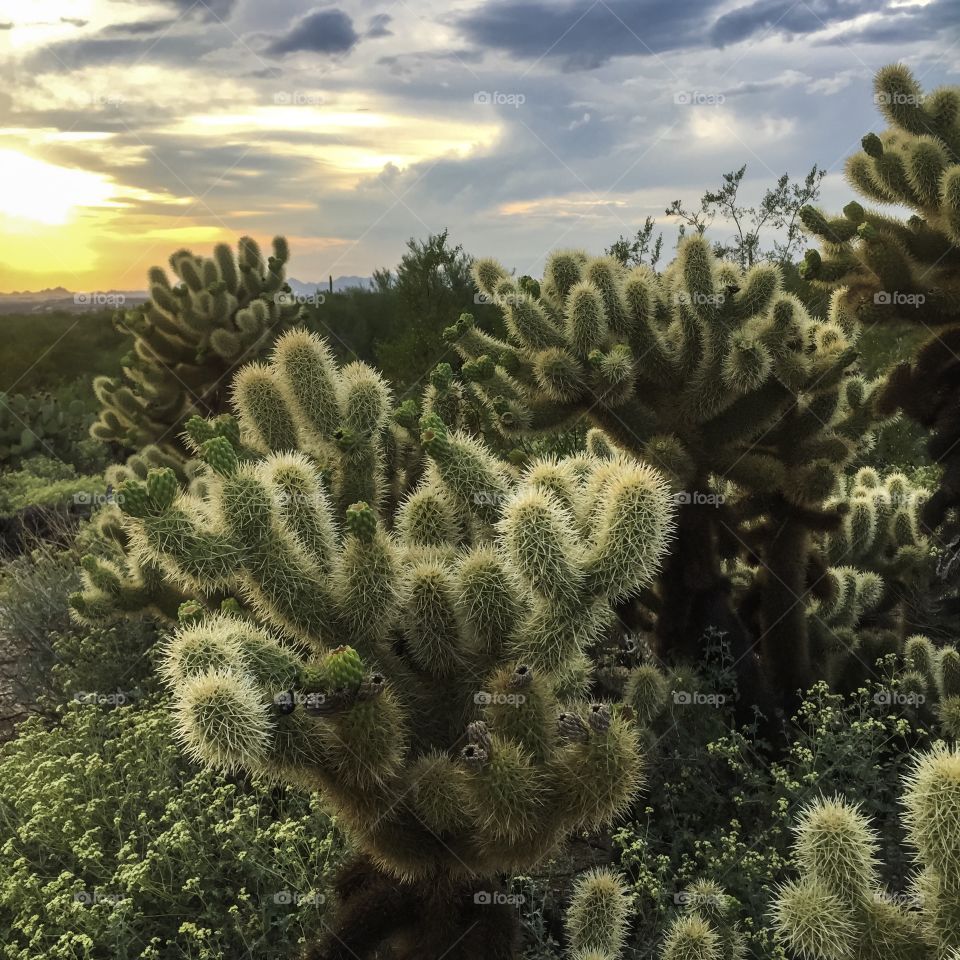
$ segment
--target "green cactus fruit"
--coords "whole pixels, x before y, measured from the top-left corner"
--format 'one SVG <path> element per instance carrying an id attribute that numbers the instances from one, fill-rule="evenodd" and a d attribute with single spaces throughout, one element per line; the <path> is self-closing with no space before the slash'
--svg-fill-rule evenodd
<path id="1" fill-rule="evenodd" d="M 168 468 L 151 469 L 147 475 L 146 488 L 147 492 L 154 506 L 161 512 L 166 510 L 171 506 L 179 491 L 179 485 L 176 475 L 172 469 Z"/>
<path id="2" fill-rule="evenodd" d="M 125 480 L 119 485 L 117 493 L 117 502 L 123 512 L 129 516 L 141 518 L 147 517 L 153 507 L 152 499 L 148 492 L 145 484 L 136 480 Z"/>
<path id="3" fill-rule="evenodd" d="M 364 677 L 365 669 L 363 662 L 358 652 L 351 647 L 345 645 L 337 648 L 330 652 L 323 662 L 324 675 L 330 689 L 337 690 L 344 688 L 353 690 L 358 689 Z"/>
<path id="4" fill-rule="evenodd" d="M 358 502 L 353 504 L 347 509 L 345 518 L 348 533 L 356 537 L 363 542 L 368 543 L 372 541 L 376 533 L 377 527 L 377 517 L 375 512 L 367 503 Z"/>
<path id="5" fill-rule="evenodd" d="M 202 457 L 216 473 L 225 477 L 232 475 L 236 470 L 238 463 L 237 455 L 233 446 L 227 438 L 222 436 L 215 436 L 203 442 L 201 448 Z"/>

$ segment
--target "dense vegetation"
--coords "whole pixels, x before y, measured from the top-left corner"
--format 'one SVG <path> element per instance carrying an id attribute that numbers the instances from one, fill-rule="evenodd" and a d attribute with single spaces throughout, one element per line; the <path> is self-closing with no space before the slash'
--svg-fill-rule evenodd
<path id="1" fill-rule="evenodd" d="M 515 276 L 493 258 L 474 259 L 442 233 L 411 242 L 396 269 L 376 272 L 374 285 L 297 302 L 283 276 L 290 251 L 280 236 L 266 259 L 249 237 L 202 258 L 182 249 L 149 275 L 149 303 L 117 315 L 4 317 L 12 347 L 0 364 L 0 649 L 3 747 L 0 751 L 0 955 L 15 960 L 260 957 L 489 960 L 960 958 L 960 578 L 956 432 L 956 263 L 944 253 L 960 224 L 960 90 L 939 91 L 918 108 L 919 87 L 898 67 L 876 78 L 891 130 L 868 137 L 847 168 L 852 185 L 869 200 L 915 209 L 908 223 L 851 203 L 837 219 L 815 208 L 821 173 L 778 181 L 755 209 L 737 199 L 744 171 L 734 171 L 694 209 L 668 207 L 687 227 L 671 260 L 651 220 L 601 253 L 554 251 L 541 277 Z M 713 218 L 732 217 L 741 229 L 732 245 L 710 243 Z M 810 233 L 822 247 L 799 256 Z"/>

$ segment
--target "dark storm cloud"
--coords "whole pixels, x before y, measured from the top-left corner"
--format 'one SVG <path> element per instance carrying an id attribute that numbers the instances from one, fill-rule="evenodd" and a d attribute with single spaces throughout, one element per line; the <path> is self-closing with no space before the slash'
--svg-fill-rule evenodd
<path id="1" fill-rule="evenodd" d="M 709 19 L 711 10 L 720 5 L 720 0 L 706 0 L 698 4 L 665 3 L 661 0 L 581 0 L 575 3 L 521 1 L 485 5 L 462 18 L 458 23 L 470 40 L 480 46 L 504 50 L 521 59 L 555 58 L 563 60 L 568 67 L 578 69 L 595 69 L 615 57 L 645 55 L 700 45 L 704 34 L 704 20 Z"/>
<path id="2" fill-rule="evenodd" d="M 368 28 L 365 35 L 370 38 L 375 38 L 388 36 L 392 36 L 393 32 L 388 27 L 393 18 L 388 14 L 375 14 L 370 20 Z"/>
<path id="3" fill-rule="evenodd" d="M 954 0 L 936 0 L 929 5 L 893 9 L 886 13 L 882 20 L 876 21 L 855 30 L 848 31 L 836 38 L 824 41 L 825 45 L 838 45 L 854 43 L 883 44 L 900 44 L 928 40 L 946 39 L 949 43 L 956 41 L 960 27 L 960 5 Z"/>
<path id="4" fill-rule="evenodd" d="M 308 14 L 293 25 L 286 34 L 277 37 L 267 46 L 266 53 L 273 55 L 281 55 L 302 51 L 326 54 L 335 54 L 348 52 L 360 41 L 350 16 L 338 9 L 322 9 Z"/>
<path id="5" fill-rule="evenodd" d="M 831 25 L 853 19 L 865 13 L 878 12 L 878 0 L 801 0 L 757 0 L 726 13 L 715 22 L 710 31 L 710 39 L 715 45 L 724 46 L 761 35 L 774 33 L 794 36 L 815 33 Z"/>

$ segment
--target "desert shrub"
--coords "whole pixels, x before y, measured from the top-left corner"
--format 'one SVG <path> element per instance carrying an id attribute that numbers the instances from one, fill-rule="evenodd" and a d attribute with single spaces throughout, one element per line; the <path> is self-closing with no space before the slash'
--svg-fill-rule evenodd
<path id="1" fill-rule="evenodd" d="M 80 472 L 92 473 L 104 469 L 108 458 L 107 448 L 87 435 L 95 416 L 92 391 L 89 384 L 76 382 L 43 394 L 7 394 L 0 392 L 0 467 L 17 469 L 26 460 L 39 455 L 71 464 Z"/>
<path id="2" fill-rule="evenodd" d="M 173 738 L 173 721 L 166 706 L 105 708 L 74 703 L 64 710 L 60 724 L 50 729 L 34 718 L 21 727 L 19 737 L 0 749 L 0 822 L 5 840 L 0 850 L 0 927 L 7 932 L 1 955 L 8 960 L 160 960 L 288 957 L 292 945 L 319 932 L 325 913 L 325 881 L 339 854 L 339 842 L 315 797 L 288 793 L 266 783 L 224 778 L 185 761 Z"/>
<path id="3" fill-rule="evenodd" d="M 125 335 L 114 327 L 111 310 L 100 310 L 82 315 L 61 311 L 44 314 L 8 314 L 0 318 L 4 347 L 0 354 L 0 391 L 30 394 L 45 390 L 51 390 L 74 381 L 79 370 L 88 376 L 120 374 L 122 356 L 127 348 Z"/>
<path id="4" fill-rule="evenodd" d="M 793 867 L 792 823 L 799 810 L 820 793 L 855 796 L 877 827 L 884 866 L 883 879 L 896 891 L 910 872 L 909 853 L 904 851 L 898 809 L 900 779 L 910 765 L 909 751 L 927 745 L 935 736 L 921 711 L 910 706 L 902 677 L 891 656 L 875 679 L 847 697 L 832 692 L 821 682 L 809 691 L 787 729 L 788 747 L 782 752 L 773 748 L 756 725 L 737 725 L 733 708 L 737 691 L 722 684 L 716 665 L 698 678 L 694 673 L 674 676 L 667 709 L 655 724 L 656 748 L 652 750 L 648 782 L 649 800 L 614 835 L 622 867 L 631 878 L 634 896 L 634 933 L 631 944 L 635 957 L 654 957 L 673 920 L 687 912 L 697 882 L 711 881 L 735 899 L 735 914 L 752 955 L 766 958 L 783 956 L 772 929 L 769 912 L 771 892 Z"/>

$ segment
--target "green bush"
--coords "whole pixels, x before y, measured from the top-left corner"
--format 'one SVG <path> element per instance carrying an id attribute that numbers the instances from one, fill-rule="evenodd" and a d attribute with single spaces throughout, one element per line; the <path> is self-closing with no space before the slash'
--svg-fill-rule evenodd
<path id="1" fill-rule="evenodd" d="M 8 930 L 1 956 L 8 960 L 220 960 L 227 957 L 288 958 L 292 945 L 318 934 L 326 911 L 326 881 L 338 858 L 340 845 L 314 797 L 294 795 L 266 783 L 227 779 L 187 763 L 175 742 L 172 717 L 163 703 L 142 709 L 126 706 L 113 709 L 77 704 L 65 708 L 60 725 L 49 729 L 36 719 L 21 725 L 19 738 L 0 749 L 0 829 L 6 838 L 0 850 L 0 929 Z"/>
<path id="2" fill-rule="evenodd" d="M 60 311 L 47 314 L 10 314 L 0 317 L 4 346 L 0 354 L 0 391 L 29 394 L 52 389 L 75 380 L 78 371 L 83 371 L 86 379 L 99 375 L 117 375 L 120 371 L 121 359 L 127 348 L 126 336 L 114 327 L 111 309 L 81 314 Z"/>
<path id="3" fill-rule="evenodd" d="M 724 687 L 716 666 L 702 676 L 681 672 L 672 677 L 668 706 L 655 725 L 656 744 L 647 778 L 648 803 L 613 835 L 622 867 L 632 880 L 634 896 L 634 957 L 654 957 L 673 920 L 688 912 L 691 892 L 699 881 L 711 881 L 732 896 L 751 955 L 766 958 L 783 957 L 769 920 L 771 892 L 793 867 L 792 824 L 797 812 L 817 795 L 839 793 L 858 798 L 865 814 L 873 818 L 878 831 L 884 865 L 883 879 L 896 891 L 911 872 L 908 854 L 903 851 L 898 805 L 901 778 L 909 767 L 911 750 L 927 745 L 934 738 L 920 714 L 908 706 L 898 706 L 888 693 L 902 689 L 889 659 L 886 678 L 867 685 L 847 697 L 831 693 L 824 682 L 813 687 L 787 729 L 789 743 L 785 751 L 775 751 L 757 726 L 738 726 L 734 719 L 735 689 Z"/>

